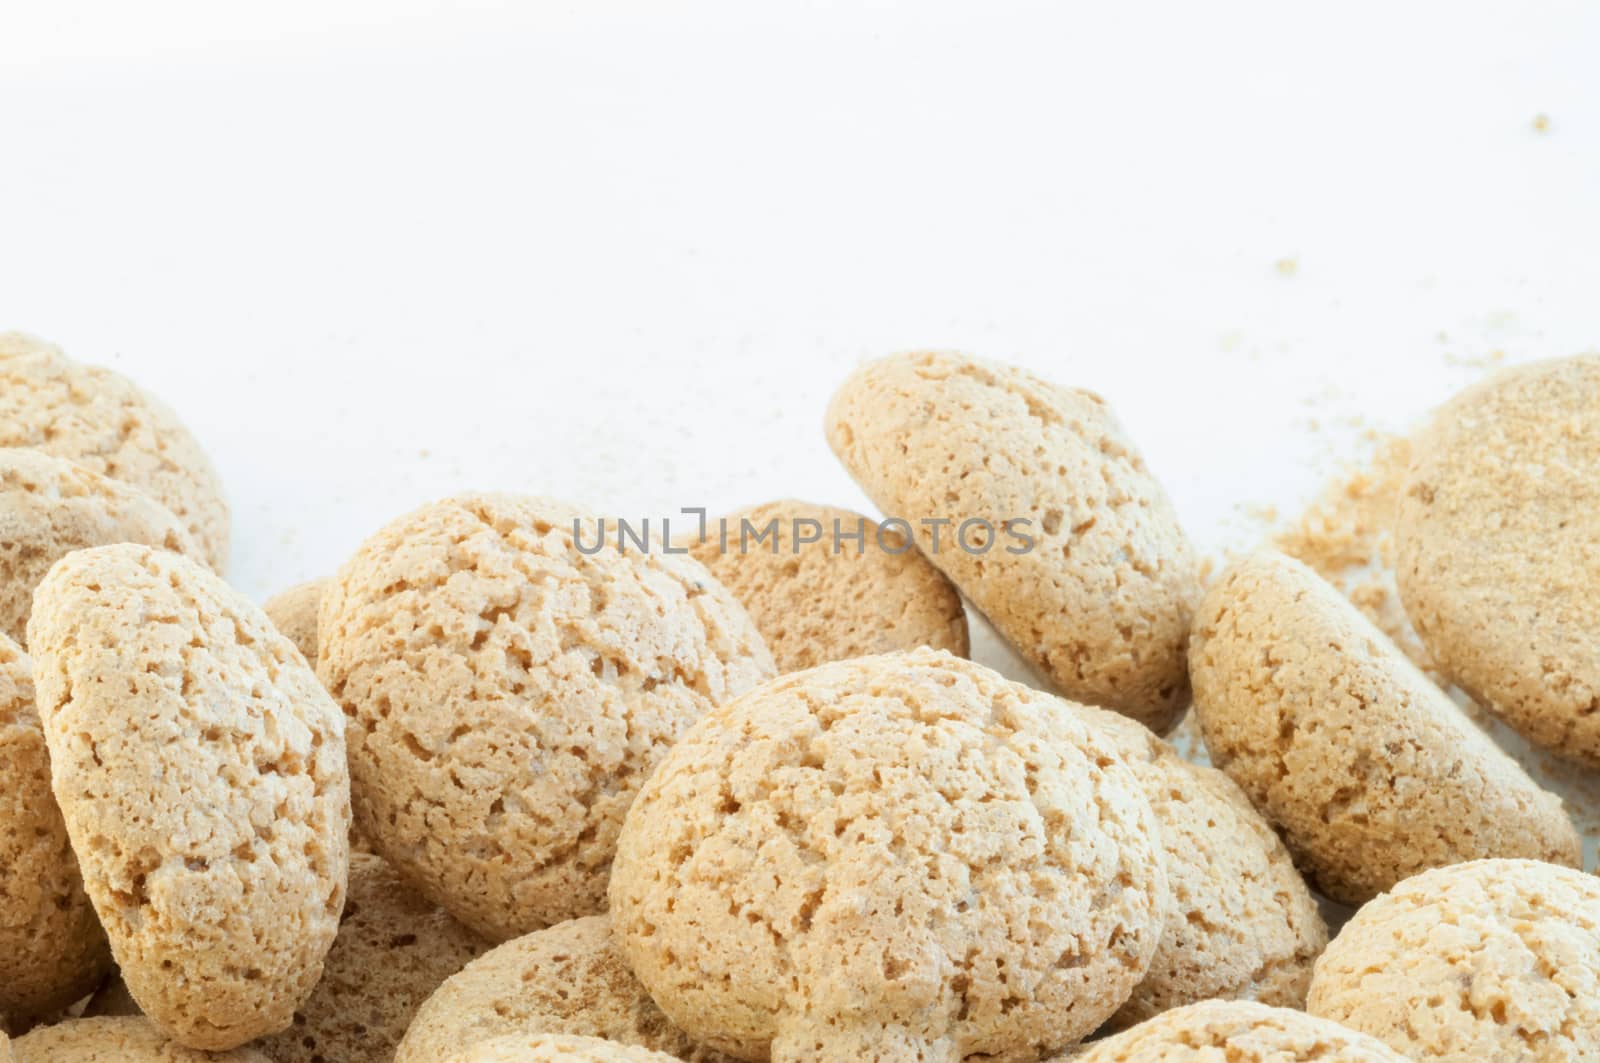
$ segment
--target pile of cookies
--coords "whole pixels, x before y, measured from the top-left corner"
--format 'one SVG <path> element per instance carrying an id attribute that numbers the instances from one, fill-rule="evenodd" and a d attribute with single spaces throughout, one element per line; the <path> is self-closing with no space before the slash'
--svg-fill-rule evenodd
<path id="1" fill-rule="evenodd" d="M 729 515 L 736 532 L 638 550 L 598 515 L 546 497 L 467 493 L 430 503 L 374 532 L 334 574 L 256 606 L 225 584 L 228 509 L 205 454 L 169 409 L 122 378 L 13 333 L 0 343 L 0 1020 L 0 1063 L 221 1060 L 287 1063 L 479 1063 L 528 1060 L 1021 1061 L 1600 1060 L 1600 880 L 1581 872 L 1580 839 L 1565 811 L 1347 600 L 1301 563 L 1265 549 L 1207 581 L 1165 494 L 1103 399 L 1006 367 L 948 354 L 896 355 L 844 380 L 825 416 L 827 443 L 889 521 L 789 500 Z M 1600 356 L 1530 365 L 1489 379 L 1440 408 L 1420 436 L 1397 531 L 1404 605 L 1441 668 L 1477 701 L 1552 753 L 1600 767 Z M 968 660 L 970 604 L 1038 674 L 1025 684 Z M 1213 767 L 1185 759 L 1164 737 L 1192 707 Z M 1326 920 L 1341 904 L 1358 910 L 1335 934 Z"/>

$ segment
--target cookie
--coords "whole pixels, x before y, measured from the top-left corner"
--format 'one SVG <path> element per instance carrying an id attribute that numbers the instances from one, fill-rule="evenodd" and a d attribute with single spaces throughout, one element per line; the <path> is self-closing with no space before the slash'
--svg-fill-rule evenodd
<path id="1" fill-rule="evenodd" d="M 1408 1063 L 1407 1059 L 1377 1040 L 1330 1021 L 1285 1008 L 1244 1001 L 1205 1001 L 1172 1010 L 1115 1036 L 1091 1044 L 1077 1055 L 1060 1057 L 1078 1063 Z"/>
<path id="2" fill-rule="evenodd" d="M 50 757 L 35 706 L 31 661 L 12 640 L 0 635 L 0 1026 L 16 1029 L 68 1006 L 91 992 L 110 968 L 109 946 L 84 889 L 78 865 L 50 785 Z"/>
<path id="3" fill-rule="evenodd" d="M 477 958 L 447 980 L 420 1007 L 394 1057 L 394 1063 L 433 1063 L 463 1048 L 507 1035 L 547 1032 L 590 1036 L 651 1049 L 691 1063 L 733 1063 L 727 1057 L 699 1046 L 667 1020 L 629 968 L 613 938 L 608 916 L 591 916 L 572 920 L 509 941 Z"/>
<path id="4" fill-rule="evenodd" d="M 892 527 L 879 532 L 876 522 L 846 509 L 785 499 L 739 511 L 707 526 L 705 538 L 690 543 L 690 552 L 741 602 L 762 634 L 780 672 L 796 671 L 831 661 L 926 646 L 966 656 L 969 650 L 967 623 L 960 596 L 947 578 L 928 562 L 905 535 Z"/>
<path id="5" fill-rule="evenodd" d="M 669 1019 L 706 1045 L 747 1059 L 904 1058 L 951 1060 L 979 1053 L 1011 1058 L 1070 1045 L 1113 1015 L 1144 976 L 1157 946 L 1168 901 L 1159 830 L 1136 777 L 1101 733 L 1059 700 L 943 652 L 920 650 L 833 663 L 778 678 L 706 715 L 668 753 L 630 810 L 620 838 L 611 886 L 613 929 L 634 972 Z"/>
<path id="6" fill-rule="evenodd" d="M 16 1063 L 267 1063 L 266 1058 L 253 1048 L 241 1048 L 221 1053 L 212 1053 L 189 1048 L 170 1040 L 151 1021 L 138 1017 L 103 1017 L 68 1020 L 39 1028 L 11 1043 Z"/>
<path id="7" fill-rule="evenodd" d="M 229 514 L 218 476 L 196 440 L 167 406 L 112 370 L 75 363 L 54 346 L 19 333 L 0 333 L 0 447 L 31 447 L 74 462 L 92 471 L 138 488 L 181 520 L 211 566 L 221 572 L 227 561 L 230 530 Z"/>
<path id="8" fill-rule="evenodd" d="M 1190 654 L 1196 713 L 1212 760 L 1232 777 L 1282 835 L 1301 870 L 1329 898 L 1356 905 L 1424 869 L 1490 856 L 1523 856 L 1576 865 L 1580 841 L 1558 798 L 1542 790 L 1350 603 L 1304 565 L 1273 551 L 1263 551 L 1233 566 L 1209 589 L 1197 619 Z"/>
<path id="9" fill-rule="evenodd" d="M 654 1061 L 672 1062 L 674 1057 L 635 1046 L 623 1045 L 597 1038 L 560 1034 L 543 1033 L 508 1036 L 485 1042 L 449 1057 L 447 1063 L 571 1063 L 650 1063 Z"/>
<path id="10" fill-rule="evenodd" d="M 309 998 L 297 1009 L 291 1027 L 260 1042 L 258 1046 L 274 1063 L 389 1063 L 417 1008 L 443 982 L 489 946 L 483 940 L 408 887 L 380 857 L 356 853 L 351 857 L 349 887 L 337 937 L 325 962 L 323 975 Z"/>
<path id="11" fill-rule="evenodd" d="M 1198 566 L 1166 495 L 1102 399 L 1087 391 L 1056 386 L 1023 371 L 951 354 L 925 353 L 891 357 L 860 368 L 836 393 L 825 416 L 828 442 L 850 473 L 886 515 L 909 522 L 919 546 L 1012 645 L 1070 698 L 1115 709 L 1163 732 L 1188 705 L 1184 650 L 1199 589 Z"/>
<path id="12" fill-rule="evenodd" d="M 39 711 L 52 763 L 53 787 L 91 899 L 128 988 L 149 1018 L 171 1038 L 191 1047 L 222 1050 L 284 1028 L 316 982 L 335 934 L 345 894 L 349 818 L 342 718 L 301 657 L 258 608 L 191 559 L 148 547 L 124 544 L 77 551 L 58 562 L 39 587 L 28 631 L 34 656 Z"/>
<path id="13" fill-rule="evenodd" d="M 1496 375 L 1448 401 L 1419 436 L 1398 511 L 1396 576 L 1406 612 L 1437 664 L 1455 683 L 1536 745 L 1600 767 L 1600 553 L 1600 354 L 1529 364 Z"/>
<path id="14" fill-rule="evenodd" d="M 1160 942 L 1146 976 L 1108 1025 L 1121 1030 L 1174 1007 L 1214 998 L 1244 999 L 1281 1007 L 1302 1008 L 1315 959 L 1328 942 L 1327 927 L 1312 896 L 1281 841 L 1240 790 L 1223 772 L 1184 761 L 1171 746 L 1137 723 L 1115 713 L 1084 706 L 1077 710 L 1112 739 L 1117 752 L 1137 774 L 1161 829 L 1171 900 Z"/>
<path id="15" fill-rule="evenodd" d="M 292 641 L 309 663 L 316 666 L 318 652 L 317 621 L 321 598 L 328 581 L 320 579 L 298 584 L 269 599 L 262 607 L 278 630 Z"/>
<path id="16" fill-rule="evenodd" d="M 100 475 L 70 461 L 33 450 L 0 447 L 0 632 L 17 641 L 23 641 L 34 589 L 55 561 L 75 549 L 122 542 L 141 543 L 198 557 L 202 555 L 177 517 L 141 490 Z"/>
<path id="17" fill-rule="evenodd" d="M 321 678 L 346 711 L 356 823 L 375 849 L 421 890 L 479 933 L 498 941 L 602 908 L 617 833 L 640 784 L 680 733 L 712 706 L 773 674 L 772 660 L 744 609 L 690 557 L 626 549 L 591 518 L 557 501 L 506 495 L 467 495 L 432 503 L 392 523 L 364 543 L 325 589 L 319 620 Z"/>
<path id="18" fill-rule="evenodd" d="M 1308 999 L 1308 1010 L 1374 1036 L 1410 1058 L 1471 1063 L 1486 1060 L 1509 1063 L 1600 1059 L 1600 880 L 1578 871 L 1537 861 L 1493 859 L 1431 870 L 1409 879 L 1362 908 L 1342 930 L 1318 963 Z"/>

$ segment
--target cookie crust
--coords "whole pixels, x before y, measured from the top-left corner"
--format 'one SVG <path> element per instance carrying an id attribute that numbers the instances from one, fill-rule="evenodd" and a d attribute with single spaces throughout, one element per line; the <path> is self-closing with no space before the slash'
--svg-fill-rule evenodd
<path id="1" fill-rule="evenodd" d="M 1333 1022 L 1295 1010 L 1245 1001 L 1207 1001 L 1172 1010 L 1115 1036 L 1089 1045 L 1079 1054 L 1060 1058 L 1077 1063 L 1409 1063 L 1408 1059 L 1391 1050 L 1380 1041 Z"/>
<path id="2" fill-rule="evenodd" d="M 328 579 L 318 579 L 297 584 L 267 600 L 262 607 L 277 629 L 293 642 L 308 662 L 315 668 L 318 658 L 318 613 L 322 596 L 328 584 Z"/>

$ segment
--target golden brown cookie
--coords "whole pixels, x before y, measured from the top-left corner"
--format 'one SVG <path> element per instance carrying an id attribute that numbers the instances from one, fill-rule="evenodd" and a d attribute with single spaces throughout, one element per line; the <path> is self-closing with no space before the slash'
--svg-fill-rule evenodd
<path id="1" fill-rule="evenodd" d="M 1600 354 L 1531 364 L 1500 373 L 1456 396 L 1442 408 L 1418 438 L 1397 520 L 1397 577 L 1406 612 L 1436 661 L 1451 679 L 1533 743 L 1600 767 L 1600 573 Z"/>
<path id="2" fill-rule="evenodd" d="M 729 1063 L 728 1057 L 700 1047 L 668 1021 L 633 974 L 613 939 L 608 916 L 589 916 L 572 920 L 509 941 L 477 958 L 447 980 L 421 1005 L 394 1058 L 394 1063 L 433 1063 L 463 1048 L 506 1035 L 551 1032 L 596 1037 L 655 1050 L 692 1063 Z"/>
<path id="3" fill-rule="evenodd" d="M 35 704 L 31 662 L 11 640 L 0 635 L 0 1027 L 23 1028 L 29 1021 L 54 1013 L 90 993 L 110 968 L 109 946 L 84 889 L 77 861 L 50 786 L 50 760 Z"/>
<path id="4" fill-rule="evenodd" d="M 269 599 L 262 607 L 280 632 L 291 640 L 310 664 L 315 668 L 318 652 L 317 626 L 320 601 L 328 580 L 320 579 L 298 584 Z"/>
<path id="5" fill-rule="evenodd" d="M 1211 759 L 1231 776 L 1282 835 L 1303 873 L 1334 900 L 1358 904 L 1420 870 L 1487 856 L 1526 856 L 1574 865 L 1579 860 L 1579 839 L 1558 798 L 1540 789 L 1350 603 L 1301 563 L 1269 550 L 1237 563 L 1210 588 L 1200 610 L 1189 655 L 1196 710 Z"/>
<path id="6" fill-rule="evenodd" d="M 923 649 L 824 665 L 778 678 L 704 716 L 669 752 L 627 815 L 610 886 L 613 926 L 629 963 L 669 1020 L 711 1047 L 747 1058 L 799 1059 L 904 1058 L 953 1061 L 974 1053 L 1013 1058 L 1070 1045 L 1112 1015 L 1143 977 L 1157 946 L 1168 900 L 1159 829 L 1136 777 L 1101 732 L 1056 699 L 946 653 Z"/>
<path id="7" fill-rule="evenodd" d="M 1295 1010 L 1245 1001 L 1205 1001 L 1169 1011 L 1115 1036 L 1094 1043 L 1069 1058 L 1075 1063 L 1408 1063 L 1407 1059 L 1373 1038 L 1324 1019 L 1320 1019 Z"/>
<path id="8" fill-rule="evenodd" d="M 1281 841 L 1236 785 L 1223 772 L 1184 761 L 1171 746 L 1134 721 L 1107 711 L 1081 705 L 1078 710 L 1113 739 L 1117 753 L 1135 770 L 1161 829 L 1171 901 L 1156 954 L 1143 981 L 1111 1020 L 1111 1028 L 1122 1029 L 1172 1008 L 1212 998 L 1245 999 L 1282 1007 L 1302 1008 L 1314 961 L 1328 942 L 1327 928 L 1314 899 Z"/>
<path id="9" fill-rule="evenodd" d="M 11 1043 L 8 1037 L 3 1030 L 0 1030 L 0 1063 L 16 1063 L 11 1047 Z"/>
<path id="10" fill-rule="evenodd" d="M 1070 697 L 1118 710 L 1161 732 L 1169 728 L 1188 703 L 1184 650 L 1199 586 L 1197 562 L 1160 485 L 1099 395 L 1052 384 L 1023 371 L 954 354 L 920 353 L 885 358 L 857 370 L 835 394 L 825 418 L 828 443 L 884 514 L 910 522 L 917 544 L 1010 643 Z"/>
<path id="11" fill-rule="evenodd" d="M 544 1033 L 512 1035 L 481 1043 L 449 1057 L 446 1063 L 653 1063 L 673 1063 L 674 1057 L 635 1046 L 623 1045 L 597 1038 L 560 1034 Z"/>
<path id="12" fill-rule="evenodd" d="M 705 539 L 691 542 L 690 551 L 742 603 L 761 632 L 781 672 L 795 671 L 835 660 L 927 646 L 967 656 L 969 643 L 965 613 L 957 590 L 898 529 L 888 528 L 879 535 L 877 523 L 851 510 L 784 499 L 741 510 L 708 525 Z"/>
<path id="13" fill-rule="evenodd" d="M 169 1039 L 150 1021 L 141 1017 L 102 1017 L 67 1020 L 54 1025 L 40 1027 L 11 1043 L 16 1063 L 267 1063 L 266 1058 L 253 1048 L 242 1048 L 216 1053 L 189 1048 Z"/>
<path id="14" fill-rule="evenodd" d="M 230 528 L 228 510 L 216 472 L 196 440 L 167 406 L 112 370 L 72 362 L 55 346 L 17 332 L 0 333 L 0 446 L 34 448 L 139 488 L 182 521 L 212 567 L 220 572 L 227 562 Z"/>
<path id="15" fill-rule="evenodd" d="M 1471 1063 L 1549 1063 L 1600 1059 L 1600 880 L 1575 870 L 1535 861 L 1494 859 L 1431 870 L 1407 880 L 1363 907 L 1339 934 L 1317 965 L 1307 1009 L 1372 1035 L 1413 1059 Z"/>
<path id="16" fill-rule="evenodd" d="M 445 980 L 488 947 L 487 943 L 414 891 L 379 857 L 355 853 L 351 859 L 349 889 L 337 936 L 325 963 L 323 976 L 309 998 L 297 1009 L 292 1026 L 261 1041 L 259 1047 L 276 1063 L 389 1063 L 417 1008 Z"/>
<path id="17" fill-rule="evenodd" d="M 557 501 L 506 495 L 467 495 L 432 503 L 392 523 L 362 545 L 324 592 L 319 625 L 321 678 L 349 716 L 349 750 L 357 825 L 376 849 L 421 890 L 480 933 L 497 941 L 602 908 L 617 831 L 639 785 L 679 734 L 710 707 L 773 674 L 771 658 L 743 608 L 690 557 L 626 550 L 590 518 Z M 582 521 L 582 540 L 574 540 L 574 521 Z"/>
<path id="18" fill-rule="evenodd" d="M 346 886 L 349 815 L 342 718 L 301 657 L 259 609 L 194 561 L 171 553 L 125 543 L 75 552 L 58 562 L 38 589 L 29 626 L 39 706 L 52 763 L 53 785 L 87 888 L 130 992 L 153 1022 L 174 1039 L 192 1047 L 223 1050 L 285 1027 L 316 982 L 337 928 Z"/>

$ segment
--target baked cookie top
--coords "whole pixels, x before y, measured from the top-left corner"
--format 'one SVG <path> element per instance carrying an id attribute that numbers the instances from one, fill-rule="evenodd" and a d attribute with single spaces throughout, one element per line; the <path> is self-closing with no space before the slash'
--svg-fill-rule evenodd
<path id="1" fill-rule="evenodd" d="M 263 608 L 278 630 L 293 642 L 313 668 L 317 665 L 318 645 L 317 633 L 318 615 L 321 598 L 328 583 L 328 579 L 318 579 L 297 584 L 267 600 Z"/>
<path id="2" fill-rule="evenodd" d="M 143 1017 L 101 1017 L 69 1020 L 38 1028 L 11 1043 L 16 1063 L 267 1063 L 266 1057 L 253 1048 L 240 1048 L 224 1052 L 208 1052 L 189 1048 L 169 1039 L 152 1023 Z M 0 1049 L 0 1060 L 6 1058 Z"/>
<path id="3" fill-rule="evenodd" d="M 1408 1063 L 1407 1059 L 1379 1041 L 1333 1022 L 1295 1010 L 1246 1001 L 1206 1001 L 1172 1010 L 1112 1037 L 1089 1044 L 1079 1054 L 1061 1057 L 1076 1063 Z"/>
<path id="4" fill-rule="evenodd" d="M 1440 667 L 1458 684 L 1535 744 L 1600 766 L 1600 564 L 1600 354 L 1530 364 L 1494 375 L 1447 402 L 1417 439 L 1397 522 L 1397 579 L 1407 614 Z"/>
<path id="5" fill-rule="evenodd" d="M 944 571 L 1007 640 L 1070 697 L 1118 710 L 1161 732 L 1167 729 L 1188 704 L 1184 649 L 1199 588 L 1197 563 L 1165 493 L 1103 399 L 1089 391 L 1060 387 L 1020 370 L 944 352 L 889 357 L 858 369 L 834 395 L 825 419 L 829 444 L 851 474 L 884 513 L 910 522 L 925 556 Z M 969 527 L 965 549 L 960 534 L 964 521 L 990 521 L 988 538 L 979 524 Z M 938 547 L 927 520 L 946 521 Z M 1018 534 L 1033 539 L 1025 550 Z"/>
<path id="6" fill-rule="evenodd" d="M 637 1046 L 619 1044 L 597 1038 L 564 1034 L 543 1033 L 510 1035 L 483 1042 L 449 1057 L 447 1063 L 580 1063 L 674 1063 L 674 1057 Z"/>
<path id="7" fill-rule="evenodd" d="M 57 562 L 38 590 L 29 627 L 40 713 L 52 763 L 53 788 L 83 872 L 84 882 L 129 990 L 153 1022 L 172 1038 L 192 1047 L 224 1050 L 285 1027 L 322 972 L 322 961 L 335 936 L 346 885 L 349 812 L 342 718 L 303 660 L 260 610 L 199 564 L 173 553 L 124 544 L 77 551 Z"/>
<path id="8" fill-rule="evenodd" d="M 602 910 L 617 832 L 639 785 L 682 731 L 712 706 L 773 674 L 772 659 L 742 606 L 691 557 L 629 550 L 580 511 L 552 500 L 506 495 L 465 495 L 429 504 L 391 523 L 364 543 L 325 589 L 319 619 L 320 675 L 349 718 L 349 750 L 357 826 L 397 870 L 477 932 L 498 941 L 575 916 Z"/>
<path id="9" fill-rule="evenodd" d="M 1052 1049 L 1085 1036 L 1113 1013 L 1144 977 L 1166 912 L 1167 886 L 1156 821 L 1134 775 L 1103 735 L 1056 699 L 943 652 L 924 649 L 823 665 L 771 681 L 702 718 L 667 755 L 626 817 L 611 885 L 612 923 L 630 965 L 669 1019 L 707 1045 L 748 1058 L 818 1052 L 830 1058 L 860 1058 L 879 1050 L 941 1060 Z"/>

